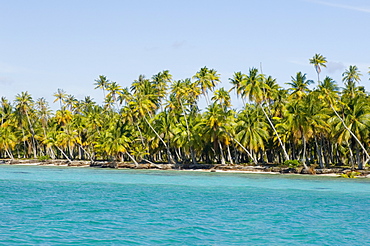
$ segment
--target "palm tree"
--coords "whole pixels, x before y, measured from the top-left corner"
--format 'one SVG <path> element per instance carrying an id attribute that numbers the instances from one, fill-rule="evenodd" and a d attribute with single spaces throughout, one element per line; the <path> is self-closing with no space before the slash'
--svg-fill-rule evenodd
<path id="1" fill-rule="evenodd" d="M 56 103 L 55 102 L 59 101 L 60 105 L 60 109 L 62 110 L 63 106 L 62 106 L 65 102 L 66 97 L 67 95 L 64 90 L 60 89 L 59 88 L 55 94 L 54 92 L 54 97 L 56 97 L 56 99 L 52 102 Z"/>
<path id="2" fill-rule="evenodd" d="M 276 79 L 272 78 L 272 76 L 268 76 L 265 82 L 267 84 L 268 90 L 265 90 L 265 94 L 266 98 L 268 101 L 269 106 L 271 106 L 270 104 L 275 101 L 279 96 L 279 92 L 281 89 L 281 87 L 277 84 Z"/>
<path id="3" fill-rule="evenodd" d="M 112 119 L 108 127 L 97 139 L 95 144 L 97 151 L 105 153 L 109 156 L 115 158 L 113 159 L 119 158 L 120 161 L 123 162 L 123 154 L 126 154 L 134 162 L 136 166 L 139 166 L 137 162 L 129 152 L 130 145 L 132 141 L 129 136 L 130 133 L 125 130 L 125 126 L 121 122 L 116 119 Z"/>
<path id="4" fill-rule="evenodd" d="M 0 102 L 1 106 L 0 108 L 1 120 L 1 124 L 3 124 L 11 117 L 13 110 L 13 108 L 9 101 L 5 97 L 1 97 Z"/>
<path id="5" fill-rule="evenodd" d="M 224 87 L 220 87 L 222 88 L 215 90 L 214 95 L 211 99 L 215 101 L 215 102 L 219 102 L 225 109 L 231 106 L 231 99 L 229 94 L 228 91 L 225 90 Z"/>
<path id="6" fill-rule="evenodd" d="M 366 156 L 367 160 L 364 162 L 360 161 L 360 158 L 357 158 L 358 166 L 359 169 L 364 169 L 366 164 L 370 159 L 370 157 L 363 143 L 366 143 L 366 139 L 368 138 L 370 131 L 369 132 L 370 126 L 370 107 L 369 103 L 367 99 L 361 95 L 358 95 L 352 100 L 347 104 L 348 106 L 346 114 L 346 118 L 343 120 L 346 122 L 346 126 L 353 132 L 361 143 L 357 142 L 355 146 L 357 154 L 359 151 L 358 146 L 360 146 L 364 152 Z M 352 142 L 356 143 L 356 139 Z M 361 145 L 364 147 L 363 149 Z"/>
<path id="7" fill-rule="evenodd" d="M 346 105 L 344 102 L 339 102 L 338 97 L 339 99 L 339 97 L 332 88 L 336 88 L 335 82 L 329 79 L 324 83 L 318 86 L 323 94 L 320 99 L 324 99 L 324 102 L 326 102 L 332 110 L 341 123 L 345 129 L 353 138 L 359 145 L 363 151 L 366 156 L 367 160 L 364 162 L 366 163 L 370 160 L 370 156 L 366 149 L 360 140 L 356 135 L 351 129 L 347 122 L 346 124 L 345 118 L 338 113 L 339 112 L 337 111 L 341 109 L 337 106 L 338 102 L 342 105 L 341 108 Z M 358 70 L 352 67 L 352 69 L 345 71 L 349 73 L 344 74 L 347 78 L 346 83 L 349 84 L 354 84 L 356 80 L 354 78 L 358 76 L 352 76 L 357 74 Z M 357 100 L 355 96 L 349 98 L 350 102 L 356 100 Z M 352 71 L 351 76 L 348 75 L 350 75 L 349 71 Z M 360 95 L 358 96 L 362 96 L 364 95 Z M 367 105 L 366 102 L 365 105 Z M 347 106 L 348 107 L 349 103 Z"/>
<path id="8" fill-rule="evenodd" d="M 117 107 L 117 110 L 119 110 L 117 102 L 118 96 L 122 94 L 122 90 L 123 90 L 121 86 L 116 82 L 112 82 L 110 83 L 109 83 L 106 89 L 108 91 L 108 95 L 107 93 L 106 98 L 111 98 L 112 102 L 112 103 L 116 103 Z"/>
<path id="9" fill-rule="evenodd" d="M 68 156 L 63 150 L 62 148 L 66 145 L 64 139 L 65 134 L 63 131 L 59 131 L 55 129 L 48 131 L 46 138 L 43 139 L 43 144 L 45 144 L 47 148 L 49 148 L 56 147 L 60 152 L 68 161 L 70 163 L 72 162 L 70 158 Z"/>
<path id="10" fill-rule="evenodd" d="M 171 83 L 172 79 L 172 75 L 170 74 L 168 70 L 163 70 L 165 71 L 160 72 L 152 77 L 153 82 L 153 86 L 158 95 L 159 103 L 161 103 L 163 98 L 166 96 L 167 89 L 168 87 L 168 83 Z"/>
<path id="11" fill-rule="evenodd" d="M 167 151 L 168 159 L 169 163 L 174 163 L 169 147 L 163 139 L 158 133 L 150 122 L 150 119 L 148 120 L 147 116 L 153 116 L 155 112 L 158 108 L 158 97 L 153 90 L 152 83 L 148 80 L 144 80 L 144 76 L 140 76 L 138 81 L 135 81 L 132 85 L 131 89 L 133 92 L 133 98 L 129 103 L 129 107 L 136 116 L 136 118 L 144 119 L 146 123 L 155 134 L 165 147 Z"/>
<path id="12" fill-rule="evenodd" d="M 308 87 L 310 84 L 315 83 L 311 80 L 307 80 L 306 78 L 306 74 L 302 74 L 301 72 L 297 72 L 296 77 L 291 77 L 292 81 L 288 83 L 286 83 L 292 87 L 288 89 L 292 91 L 291 96 L 291 97 L 299 99 L 300 99 L 307 94 L 306 93 L 310 91 L 310 90 Z"/>
<path id="13" fill-rule="evenodd" d="M 79 102 L 78 101 L 75 97 L 76 96 L 70 95 L 66 95 L 64 102 L 65 100 L 65 106 L 68 107 L 71 112 L 75 109 Z"/>
<path id="14" fill-rule="evenodd" d="M 219 150 L 220 160 L 221 160 L 221 164 L 225 164 L 225 158 L 222 144 L 228 146 L 230 142 L 230 136 L 225 129 L 229 129 L 228 125 L 232 124 L 233 120 L 231 119 L 232 111 L 228 110 L 215 102 L 208 106 L 204 115 L 203 121 L 201 123 L 200 129 L 202 129 L 202 136 L 210 141 L 204 140 L 209 143 L 213 143 L 213 148 Z M 230 162 L 232 160 L 229 153 Z"/>
<path id="15" fill-rule="evenodd" d="M 99 78 L 95 80 L 94 86 L 95 85 L 97 86 L 93 89 L 102 89 L 104 98 L 105 98 L 105 89 L 106 91 L 108 87 L 111 82 L 107 79 L 107 77 L 103 75 L 99 75 Z"/>
<path id="16" fill-rule="evenodd" d="M 362 75 L 358 69 L 356 65 L 350 65 L 348 69 L 342 74 L 343 77 L 342 81 L 347 84 L 351 83 L 360 82 L 361 80 L 360 76 L 362 76 Z"/>
<path id="17" fill-rule="evenodd" d="M 260 104 L 264 101 L 265 97 L 265 92 L 268 88 L 266 82 L 265 84 L 265 79 L 264 75 L 259 73 L 257 68 L 251 68 L 246 76 L 245 82 L 242 86 L 242 97 L 248 98 L 250 102 L 257 102 L 255 103 Z"/>
<path id="18" fill-rule="evenodd" d="M 284 120 L 286 125 L 291 133 L 292 141 L 295 145 L 302 143 L 302 162 L 306 170 L 308 170 L 308 167 L 306 163 L 306 147 L 309 140 L 313 135 L 314 132 L 313 129 L 316 125 L 312 121 L 314 115 L 312 115 L 312 104 L 310 100 L 306 100 L 310 97 L 305 97 L 304 99 L 294 100 L 289 103 L 287 107 L 287 116 Z M 294 148 L 292 153 L 295 153 Z M 295 157 L 293 154 L 293 158 Z"/>
<path id="19" fill-rule="evenodd" d="M 234 72 L 233 77 L 234 78 L 229 78 L 230 83 L 234 86 L 229 90 L 236 90 L 237 97 L 242 94 L 242 87 L 246 82 L 246 75 L 241 72 Z M 242 100 L 244 100 L 244 98 L 242 96 Z M 243 105 L 244 104 L 246 103 L 243 101 Z"/>
<path id="20" fill-rule="evenodd" d="M 356 93 L 356 89 L 357 91 L 361 88 L 357 88 L 356 85 L 356 81 L 358 84 L 361 80 L 360 76 L 362 76 L 362 75 L 358 69 L 357 66 L 353 65 L 355 66 L 350 65 L 348 69 L 341 75 L 343 76 L 342 80 L 344 83 L 346 87 L 344 91 L 343 90 L 343 94 L 352 98 L 354 98 Z"/>
<path id="21" fill-rule="evenodd" d="M 320 54 L 315 54 L 312 59 L 309 59 L 311 65 L 312 64 L 313 64 L 317 73 L 318 77 L 318 81 L 320 81 L 319 76 L 319 75 L 321 72 L 321 67 L 326 67 L 326 63 L 327 63 L 326 57 L 325 57 Z"/>
<path id="22" fill-rule="evenodd" d="M 257 158 L 255 157 L 256 153 L 260 150 L 264 150 L 266 141 L 268 137 L 268 133 L 267 129 L 269 125 L 261 117 L 263 113 L 260 108 L 253 105 L 246 105 L 242 111 L 238 114 L 236 130 L 236 138 L 242 145 L 247 147 L 252 154 L 253 152 L 254 156 L 248 153 L 255 164 L 257 164 Z"/>
<path id="23" fill-rule="evenodd" d="M 286 160 L 289 160 L 289 156 L 286 151 L 285 147 L 280 138 L 279 134 L 278 134 L 274 125 L 269 117 L 266 112 L 262 104 L 266 99 L 266 92 L 270 89 L 266 83 L 265 84 L 265 79 L 263 74 L 258 74 L 258 69 L 254 68 L 249 69 L 249 73 L 246 77 L 246 82 L 244 86 L 243 84 L 243 89 L 242 96 L 244 97 L 248 97 L 249 101 L 253 101 L 259 106 L 260 106 L 275 134 L 283 150 Z"/>
<path id="24" fill-rule="evenodd" d="M 219 81 L 220 83 L 220 75 L 213 69 L 209 69 L 206 67 L 202 67 L 193 77 L 193 79 L 195 79 L 198 86 L 200 86 L 202 93 L 205 97 L 208 105 L 210 104 L 210 101 L 208 95 L 208 90 L 212 91 L 215 86 Z"/>
<path id="25" fill-rule="evenodd" d="M 16 111 L 19 115 L 22 127 L 23 128 L 24 126 L 22 122 L 24 116 L 26 116 L 27 124 L 28 122 L 28 127 L 30 131 L 32 136 L 31 141 L 32 139 L 32 144 L 34 156 L 35 159 L 37 156 L 37 152 L 36 145 L 35 132 L 33 128 L 33 124 L 31 123 L 31 119 L 30 114 L 33 114 L 34 108 L 33 109 L 34 103 L 34 102 L 31 96 L 28 92 L 21 92 L 23 93 L 17 95 L 15 100 L 16 104 Z"/>
<path id="26" fill-rule="evenodd" d="M 14 159 L 12 152 L 12 151 L 16 145 L 18 140 L 14 132 L 14 129 L 12 129 L 11 125 L 7 124 L 5 124 L 0 127 L 0 149 L 5 151 L 9 158 Z"/>
<path id="27" fill-rule="evenodd" d="M 172 83 L 171 88 L 171 95 L 173 95 L 177 102 L 180 106 L 182 111 L 186 127 L 186 134 L 192 158 L 193 164 L 196 164 L 196 160 L 194 151 L 193 146 L 192 135 L 190 129 L 188 120 L 189 116 L 186 109 L 184 104 L 188 105 L 190 106 L 189 113 L 195 113 L 196 111 L 191 109 L 195 109 L 195 105 L 194 105 L 198 98 L 200 94 L 200 90 L 198 86 L 196 86 L 197 81 L 193 83 L 189 78 L 184 80 L 179 80 Z M 192 114 L 191 117 L 195 117 Z"/>
<path id="28" fill-rule="evenodd" d="M 51 117 L 51 110 L 49 107 L 48 102 L 44 99 L 46 98 L 39 98 L 36 102 L 36 107 L 37 111 L 36 114 L 38 118 L 41 123 L 42 128 L 44 137 L 46 136 L 46 134 L 48 126 L 49 121 Z"/>

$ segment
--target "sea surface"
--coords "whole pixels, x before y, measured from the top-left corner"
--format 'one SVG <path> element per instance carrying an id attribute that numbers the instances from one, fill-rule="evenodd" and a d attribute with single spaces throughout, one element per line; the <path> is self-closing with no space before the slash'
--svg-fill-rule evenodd
<path id="1" fill-rule="evenodd" d="M 346 179 L 333 177 L 257 174 L 241 174 L 200 172 L 139 170 L 124 170 L 84 168 L 0 165 L 0 245 L 370 245 L 370 179 Z"/>

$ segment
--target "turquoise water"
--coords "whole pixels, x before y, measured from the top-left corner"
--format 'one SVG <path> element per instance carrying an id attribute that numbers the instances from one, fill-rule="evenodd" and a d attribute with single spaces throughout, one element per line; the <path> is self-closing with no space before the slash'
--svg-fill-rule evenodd
<path id="1" fill-rule="evenodd" d="M 370 179 L 347 179 L 306 176 L 208 173 L 142 170 L 121 170 L 105 169 L 0 165 L 0 244 L 7 245 L 289 245 L 370 245 Z"/>

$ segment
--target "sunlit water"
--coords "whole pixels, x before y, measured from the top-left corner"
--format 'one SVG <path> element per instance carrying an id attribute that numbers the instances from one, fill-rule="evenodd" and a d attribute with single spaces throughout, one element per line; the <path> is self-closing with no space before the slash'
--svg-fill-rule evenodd
<path id="1" fill-rule="evenodd" d="M 183 245 L 364 245 L 370 244 L 370 179 L 347 179 L 324 177 L 281 175 L 233 174 L 142 170 L 121 170 L 105 169 L 0 165 L 0 244 L 7 245 Z"/>

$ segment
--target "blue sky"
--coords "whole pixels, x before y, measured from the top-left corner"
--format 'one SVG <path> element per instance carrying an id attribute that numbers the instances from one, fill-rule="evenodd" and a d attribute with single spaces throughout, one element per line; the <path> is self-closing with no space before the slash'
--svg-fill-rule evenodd
<path id="1" fill-rule="evenodd" d="M 94 89 L 94 79 L 103 74 L 123 87 L 129 86 L 141 73 L 149 77 L 163 70 L 169 69 L 175 80 L 192 77 L 202 66 L 213 68 L 221 74 L 222 82 L 220 86 L 230 88 L 228 80 L 237 70 L 247 73 L 249 68 L 262 66 L 263 72 L 276 78 L 279 84 L 283 86 L 299 71 L 306 73 L 308 78 L 316 80 L 315 70 L 308 60 L 316 53 L 324 55 L 328 61 L 327 69 L 323 69 L 321 77 L 328 76 L 333 78 L 341 85 L 341 75 L 349 65 L 357 65 L 363 75 L 361 84 L 370 92 L 368 69 L 370 65 L 370 34 L 369 30 L 370 16 L 370 2 L 366 0 L 262 0 L 256 1 L 230 0 L 226 1 L 190 0 L 138 0 L 134 1 L 118 0 L 53 0 L 0 0 L 1 19 L 0 26 L 0 95 L 13 101 L 15 95 L 26 90 L 35 98 L 45 97 L 53 108 L 57 108 L 58 104 L 53 104 L 53 94 L 59 87 L 81 100 L 89 94 L 100 104 L 102 100 L 102 92 Z M 240 107 L 242 102 L 233 101 L 234 107 Z"/>

